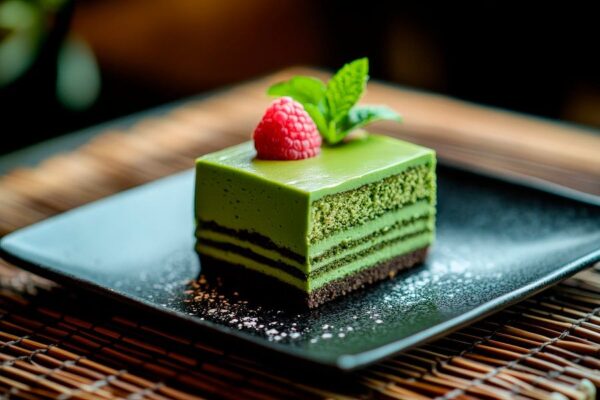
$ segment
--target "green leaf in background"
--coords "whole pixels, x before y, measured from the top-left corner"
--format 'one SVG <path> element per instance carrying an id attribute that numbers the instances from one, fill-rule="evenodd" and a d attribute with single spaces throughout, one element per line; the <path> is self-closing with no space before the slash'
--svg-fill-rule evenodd
<path id="1" fill-rule="evenodd" d="M 308 104 L 312 104 L 319 107 L 324 98 L 326 90 L 326 86 L 321 80 L 310 77 L 296 76 L 287 81 L 281 82 L 271 86 L 268 90 L 268 94 L 274 96 L 288 96 L 292 98 L 305 106 Z"/>
<path id="2" fill-rule="evenodd" d="M 340 131 L 338 135 L 342 139 L 351 131 L 362 127 L 373 122 L 381 120 L 390 120 L 400 122 L 402 119 L 400 115 L 393 110 L 386 106 L 380 105 L 366 105 L 362 106 L 354 106 L 340 124 Z"/>
<path id="3" fill-rule="evenodd" d="M 44 42 L 51 31 L 56 23 L 57 13 L 67 0 L 0 0 L 0 88 L 14 81 L 24 74 L 35 62 L 40 55 Z"/>
<path id="4" fill-rule="evenodd" d="M 58 56 L 58 62 L 56 88 L 56 96 L 65 107 L 72 110 L 80 111 L 91 107 L 98 97 L 101 89 L 101 81 L 99 68 L 91 48 L 81 39 L 74 35 L 70 35 L 60 48 Z"/>
<path id="5" fill-rule="evenodd" d="M 44 34 L 43 25 L 43 14 L 41 9 L 31 2 L 12 0 L 0 1 L 0 30 L 2 34 L 0 42 L 0 87 L 12 82 L 25 73 L 33 64 L 39 53 Z"/>
<path id="6" fill-rule="evenodd" d="M 368 78 L 368 71 L 369 67 L 367 58 L 361 58 L 343 66 L 333 77 L 327 84 L 326 98 L 329 111 L 329 118 L 336 121 L 341 121 L 358 101 L 365 89 Z"/>

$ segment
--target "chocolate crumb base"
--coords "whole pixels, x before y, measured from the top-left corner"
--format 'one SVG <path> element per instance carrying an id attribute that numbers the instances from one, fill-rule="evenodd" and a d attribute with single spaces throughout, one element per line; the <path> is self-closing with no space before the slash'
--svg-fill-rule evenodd
<path id="1" fill-rule="evenodd" d="M 307 299 L 307 304 L 309 308 L 314 308 L 320 305 L 336 298 L 347 294 L 353 291 L 382 280 L 389 278 L 393 278 L 399 271 L 408 269 L 424 261 L 427 255 L 428 247 L 426 247 L 388 260 L 371 267 L 364 269 L 359 272 L 331 282 L 310 293 Z"/>
<path id="2" fill-rule="evenodd" d="M 200 255 L 202 268 L 201 273 L 210 281 L 218 281 L 231 289 L 235 289 L 257 301 L 273 305 L 297 306 L 303 308 L 315 308 L 327 302 L 379 281 L 389 278 L 393 278 L 398 272 L 412 267 L 424 261 L 429 247 L 426 247 L 391 259 L 329 283 L 310 293 L 304 292 L 275 278 L 251 270 L 240 265 L 229 263 L 204 255 Z"/>

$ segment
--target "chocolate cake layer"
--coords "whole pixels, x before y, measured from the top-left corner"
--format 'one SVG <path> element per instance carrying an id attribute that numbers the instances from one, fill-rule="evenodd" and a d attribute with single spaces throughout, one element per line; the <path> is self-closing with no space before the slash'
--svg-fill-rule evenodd
<path id="1" fill-rule="evenodd" d="M 243 229 L 237 230 L 225 227 L 213 221 L 198 220 L 197 235 L 200 231 L 205 230 L 212 231 L 224 234 L 240 240 L 248 242 L 264 248 L 274 250 L 287 257 L 300 263 L 306 262 L 304 257 L 284 247 L 276 245 L 270 238 L 255 232 L 251 232 Z"/>
<path id="2" fill-rule="evenodd" d="M 229 252 L 235 253 L 269 266 L 283 271 L 288 274 L 304 280 L 309 279 L 313 279 L 351 262 L 391 245 L 416 237 L 425 233 L 431 233 L 426 229 L 408 234 L 389 240 L 380 242 L 364 250 L 330 262 L 322 267 L 309 273 L 305 273 L 296 268 L 281 261 L 274 260 L 256 253 L 249 249 L 238 246 L 228 243 L 214 241 L 206 239 L 202 239 L 202 245 Z M 203 251 L 199 250 L 200 254 Z"/>
<path id="3" fill-rule="evenodd" d="M 306 262 L 306 258 L 286 248 L 278 246 L 267 237 L 257 233 L 244 230 L 235 230 L 220 225 L 213 221 L 198 221 L 198 225 L 196 233 L 198 237 L 203 232 L 216 232 L 244 242 L 250 243 L 268 250 L 272 250 L 292 260 L 302 263 Z M 322 261 L 335 256 L 338 252 L 355 247 L 359 245 L 370 241 L 392 230 L 418 222 L 428 221 L 432 219 L 431 214 L 424 214 L 399 221 L 391 225 L 371 233 L 355 240 L 345 240 L 331 247 L 322 253 L 310 259 L 311 263 L 318 263 Z M 216 241 L 204 238 L 199 240 L 201 240 L 207 243 L 216 243 Z M 232 249 L 241 247 L 229 244 Z M 225 243 L 220 244 L 225 246 Z"/>
<path id="4" fill-rule="evenodd" d="M 314 308 L 320 305 L 336 298 L 347 294 L 353 291 L 387 278 L 393 278 L 398 272 L 412 267 L 425 261 L 428 249 L 428 247 L 426 247 L 391 259 L 380 263 L 372 267 L 366 268 L 354 274 L 348 276 L 341 279 L 335 280 L 310 293 L 307 299 L 307 304 L 309 308 Z"/>
<path id="5" fill-rule="evenodd" d="M 425 247 L 366 268 L 340 279 L 335 280 L 309 293 L 304 292 L 290 285 L 285 284 L 274 278 L 251 270 L 243 266 L 225 262 L 205 255 L 201 255 L 202 273 L 209 279 L 222 279 L 230 287 L 234 286 L 242 292 L 260 301 L 267 301 L 271 304 L 276 300 L 285 304 L 313 308 L 363 287 L 385 279 L 394 277 L 399 271 L 408 269 L 424 261 L 429 247 Z"/>

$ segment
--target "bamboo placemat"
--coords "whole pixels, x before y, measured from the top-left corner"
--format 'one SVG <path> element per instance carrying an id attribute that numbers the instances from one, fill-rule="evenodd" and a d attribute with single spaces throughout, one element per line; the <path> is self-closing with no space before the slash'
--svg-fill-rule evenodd
<path id="1" fill-rule="evenodd" d="M 355 374 L 329 377 L 329 385 L 229 353 L 226 349 L 214 348 L 137 316 L 91 304 L 60 287 L 0 262 L 0 396 L 14 398 L 83 398 L 179 399 L 190 398 L 371 398 L 424 399 L 519 398 L 526 399 L 593 398 L 600 381 L 600 277 L 592 270 L 460 331 Z M 231 89 L 205 100 L 183 104 L 160 116 L 146 117 L 127 129 L 106 132 L 76 151 L 54 157 L 33 168 L 14 170 L 0 179 L 0 232 L 6 233 L 46 217 L 142 183 L 191 167 L 196 156 L 246 139 L 268 101 L 262 94 L 268 82 L 282 78 L 282 74 Z M 573 188 L 593 193 L 599 187 L 600 160 L 593 156 L 599 142 L 592 134 L 546 123 L 476 107 L 447 99 L 373 84 L 369 93 L 371 102 L 385 102 L 412 116 L 401 130 L 382 123 L 380 129 L 432 144 L 444 158 L 469 163 L 485 163 L 484 168 L 497 172 L 528 175 L 546 179 L 557 175 L 556 184 L 567 176 Z M 524 157 L 513 147 L 542 142 L 542 146 L 523 163 L 512 161 Z M 505 126 L 514 126 L 512 142 L 500 133 Z M 586 165 L 580 166 L 572 154 L 583 157 Z"/>

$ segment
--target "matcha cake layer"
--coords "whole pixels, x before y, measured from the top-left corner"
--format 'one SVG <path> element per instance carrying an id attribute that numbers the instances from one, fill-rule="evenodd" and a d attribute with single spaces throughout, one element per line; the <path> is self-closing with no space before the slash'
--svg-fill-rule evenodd
<path id="1" fill-rule="evenodd" d="M 295 161 L 268 161 L 256 159 L 251 141 L 197 159 L 196 208 L 198 251 L 206 259 L 223 261 L 223 268 L 233 265 L 270 277 L 283 285 L 292 286 L 305 295 L 308 304 L 319 304 L 315 297 L 329 299 L 322 293 L 337 293 L 326 288 L 341 287 L 340 282 L 349 282 L 351 276 L 379 276 L 376 272 L 366 273 L 369 269 L 384 265 L 388 274 L 395 266 L 406 268 L 406 259 L 414 260 L 416 256 L 402 258 L 403 263 L 393 262 L 405 254 L 423 254 L 433 239 L 435 220 L 435 156 L 432 150 L 383 136 L 370 135 L 339 146 L 324 147 L 318 157 Z"/>
<path id="2" fill-rule="evenodd" d="M 278 247 L 266 237 L 256 233 L 234 231 L 212 223 L 200 223 L 197 233 L 199 244 L 204 246 L 220 244 L 222 248 L 254 253 L 258 256 L 267 257 L 296 268 L 305 273 L 309 273 L 321 268 L 335 259 L 352 253 L 358 250 L 364 250 L 382 241 L 408 234 L 432 232 L 434 222 L 430 212 L 415 215 L 405 220 L 397 216 L 402 213 L 395 212 L 378 219 L 338 234 L 314 244 L 315 251 L 308 257 L 302 256 L 282 247 Z"/>

